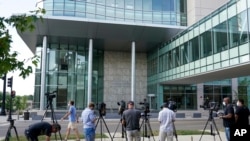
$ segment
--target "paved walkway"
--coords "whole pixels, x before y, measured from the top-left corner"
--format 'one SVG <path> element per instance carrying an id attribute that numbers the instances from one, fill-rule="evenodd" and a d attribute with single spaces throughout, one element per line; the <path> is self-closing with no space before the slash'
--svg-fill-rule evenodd
<path id="1" fill-rule="evenodd" d="M 178 141 L 200 141 L 200 139 L 201 135 L 178 135 Z M 220 141 L 219 137 L 218 135 L 214 136 L 208 135 L 203 135 L 201 141 Z M 154 136 L 154 140 L 153 137 L 147 138 L 141 138 L 141 141 L 159 141 L 158 136 Z M 7 120 L 8 116 L 0 116 L 0 124 L 9 124 Z M 120 139 L 121 135 L 120 133 L 116 133 L 116 137 L 112 140 L 115 141 L 126 141 L 126 139 L 125 138 L 121 138 Z M 224 132 L 220 132 L 220 135 L 222 139 L 222 141 L 226 141 L 225 137 L 225 133 Z M 101 139 L 96 139 L 96 141 L 111 141 L 111 139 L 109 138 L 105 138 Z M 23 121 L 23 117 L 21 116 L 20 115 L 19 121 Z M 13 119 L 17 119 L 17 116 L 15 115 L 12 116 Z M 0 140 L 4 140 L 4 137 L 0 137 Z M 108 133 L 106 136 L 110 137 L 109 136 Z M 81 141 L 85 141 L 83 138 Z M 67 140 L 70 141 L 75 141 L 73 140 Z M 176 141 L 175 137 L 174 140 L 175 141 Z M 113 135 L 113 133 L 110 134 Z M 186 119 L 181 119 L 184 120 Z M 110 118 L 109 120 L 111 120 Z M 196 120 L 195 118 L 194 120 Z M 48 119 L 49 121 L 49 118 Z"/>

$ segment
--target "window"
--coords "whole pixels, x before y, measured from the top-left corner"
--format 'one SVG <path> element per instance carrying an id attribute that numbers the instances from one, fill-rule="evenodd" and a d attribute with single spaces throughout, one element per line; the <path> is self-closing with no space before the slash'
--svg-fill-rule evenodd
<path id="1" fill-rule="evenodd" d="M 207 31 L 200 35 L 202 36 L 200 36 L 201 42 L 201 58 L 206 57 L 212 55 L 212 43 L 211 30 L 210 30 L 208 31 Z"/>
<path id="2" fill-rule="evenodd" d="M 214 53 L 218 53 L 223 51 L 227 49 L 228 49 L 227 33 L 227 24 L 228 23 L 225 22 L 221 23 L 213 28 L 213 39 Z"/>

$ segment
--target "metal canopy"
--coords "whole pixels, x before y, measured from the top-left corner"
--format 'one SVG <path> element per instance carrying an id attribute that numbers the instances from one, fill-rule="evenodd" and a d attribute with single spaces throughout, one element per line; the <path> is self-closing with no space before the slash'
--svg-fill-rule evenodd
<path id="1" fill-rule="evenodd" d="M 136 46 L 136 52 L 146 52 L 156 47 L 161 43 L 165 42 L 169 40 L 179 32 L 185 29 L 186 27 L 179 26 L 163 25 L 152 24 L 138 23 L 132 22 L 130 23 L 126 22 L 112 21 L 96 20 L 71 17 L 56 17 L 52 16 L 50 17 L 44 17 L 43 22 L 39 21 L 36 23 L 36 27 L 35 31 L 31 32 L 26 32 L 22 33 L 18 32 L 21 37 L 31 50 L 35 52 L 35 47 L 42 44 L 42 37 L 47 35 L 49 43 L 60 43 L 84 45 L 88 44 L 88 39 L 92 38 L 93 40 L 94 48 L 106 50 L 125 51 L 130 51 L 131 47 L 131 42 L 135 40 Z"/>

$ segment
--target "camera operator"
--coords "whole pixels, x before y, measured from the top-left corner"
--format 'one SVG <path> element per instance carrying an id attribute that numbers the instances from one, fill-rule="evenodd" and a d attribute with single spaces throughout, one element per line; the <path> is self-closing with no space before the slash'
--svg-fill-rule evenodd
<path id="1" fill-rule="evenodd" d="M 230 99 L 229 97 L 225 97 L 223 100 L 223 106 L 225 106 L 224 110 L 224 114 L 219 116 L 222 120 L 223 118 L 223 124 L 225 128 L 225 132 L 227 140 L 228 141 L 230 141 L 230 127 L 234 126 L 235 123 L 234 112 L 233 106 L 230 103 Z"/>
<path id="2" fill-rule="evenodd" d="M 173 123 L 175 120 L 175 113 L 171 110 L 168 108 L 169 103 L 168 105 L 168 103 L 164 103 L 163 106 L 162 110 L 159 112 L 158 119 L 159 123 L 160 121 L 160 126 L 159 135 L 160 141 L 165 141 L 166 137 L 167 139 L 167 141 L 173 141 L 174 132 L 174 128 L 172 127 L 174 127 Z"/>
<path id="3" fill-rule="evenodd" d="M 28 141 L 38 141 L 38 136 L 42 135 L 46 135 L 46 141 L 50 141 L 51 132 L 52 133 L 56 133 L 56 132 L 61 130 L 61 126 L 57 123 L 49 124 L 51 123 L 45 122 L 40 122 L 38 123 L 37 123 L 30 125 L 28 129 L 26 129 L 24 133 Z"/>
<path id="4" fill-rule="evenodd" d="M 140 141 L 141 137 L 140 136 L 140 128 L 139 130 L 140 126 L 139 123 L 140 121 L 141 113 L 140 111 L 135 109 L 134 106 L 134 102 L 132 101 L 130 101 L 126 104 L 128 104 L 128 109 L 123 112 L 122 119 L 122 123 L 126 130 L 127 137 L 128 141 L 133 141 L 134 138 L 135 140 L 136 141 Z"/>
<path id="5" fill-rule="evenodd" d="M 95 137 L 95 123 L 96 119 L 97 119 L 95 114 L 94 111 L 94 107 L 95 107 L 94 103 L 90 102 L 87 108 L 85 108 L 85 111 L 84 109 L 81 116 L 83 123 L 83 132 L 85 136 L 86 141 L 94 141 Z"/>

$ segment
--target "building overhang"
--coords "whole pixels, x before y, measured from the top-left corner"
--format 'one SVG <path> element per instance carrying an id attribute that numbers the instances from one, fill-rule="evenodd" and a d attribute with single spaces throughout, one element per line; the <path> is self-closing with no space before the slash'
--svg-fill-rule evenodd
<path id="1" fill-rule="evenodd" d="M 176 84 L 180 85 L 181 84 L 185 85 L 187 84 L 189 85 L 201 83 L 227 79 L 241 77 L 250 75 L 249 71 L 250 69 L 250 62 L 245 62 L 247 63 L 244 63 L 232 66 L 226 67 L 220 68 L 222 69 L 217 69 L 212 71 L 208 71 L 204 73 L 202 73 L 191 75 L 190 76 L 163 82 L 160 84 L 176 85 Z"/>
<path id="2" fill-rule="evenodd" d="M 182 26 L 161 25 L 157 24 L 139 23 L 132 22 L 99 20 L 81 18 L 73 17 L 61 17 L 49 16 L 43 18 L 43 22 L 39 20 L 36 23 L 36 29 L 31 32 L 18 32 L 21 37 L 27 45 L 32 51 L 34 53 L 37 46 L 41 46 L 43 37 L 47 35 L 49 43 L 61 43 L 70 44 L 87 45 L 88 41 L 90 38 L 94 40 L 94 48 L 106 50 L 123 51 L 130 51 L 131 47 L 131 42 L 135 40 L 136 46 L 136 52 L 145 52 L 149 51 L 153 49 L 162 43 L 169 40 L 178 33 L 187 28 Z"/>

